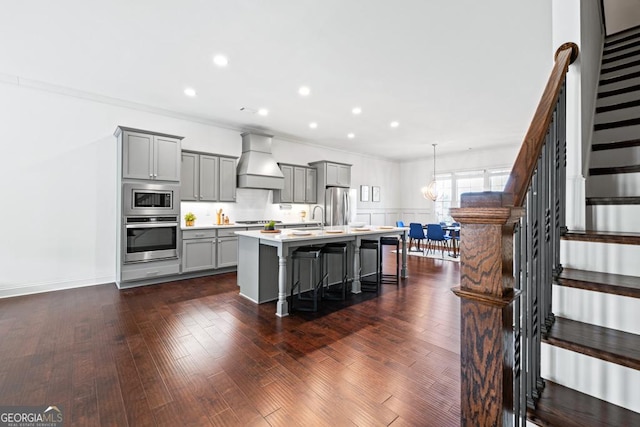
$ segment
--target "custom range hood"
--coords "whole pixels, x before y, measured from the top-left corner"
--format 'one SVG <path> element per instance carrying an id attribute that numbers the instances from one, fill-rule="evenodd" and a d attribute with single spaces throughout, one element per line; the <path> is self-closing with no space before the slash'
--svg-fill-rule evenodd
<path id="1" fill-rule="evenodd" d="M 284 177 L 277 163 L 273 158 L 271 152 L 272 135 L 263 134 L 252 132 L 246 132 L 241 134 L 242 138 L 242 153 L 237 166 L 237 183 L 239 188 L 278 189 L 284 189 Z"/>

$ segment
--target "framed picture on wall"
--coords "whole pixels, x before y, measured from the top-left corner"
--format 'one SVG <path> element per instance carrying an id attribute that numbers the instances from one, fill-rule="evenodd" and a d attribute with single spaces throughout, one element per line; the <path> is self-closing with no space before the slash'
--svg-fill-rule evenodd
<path id="1" fill-rule="evenodd" d="M 380 202 L 380 187 L 378 186 L 372 186 L 372 201 L 375 202 Z"/>
<path id="2" fill-rule="evenodd" d="M 365 185 L 361 185 L 360 188 L 360 201 L 364 202 L 368 202 L 369 200 L 369 186 Z"/>

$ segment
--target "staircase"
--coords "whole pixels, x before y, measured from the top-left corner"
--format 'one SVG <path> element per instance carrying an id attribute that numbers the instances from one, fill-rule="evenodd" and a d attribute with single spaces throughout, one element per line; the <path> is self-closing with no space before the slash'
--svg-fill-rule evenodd
<path id="1" fill-rule="evenodd" d="M 539 425 L 568 426 L 640 426 L 640 110 L 640 109 L 640 26 L 606 37 L 602 63 L 589 174 L 586 185 L 587 201 L 587 232 L 567 232 L 561 243 L 561 261 L 564 269 L 553 285 L 553 309 L 556 319 L 551 330 L 543 339 L 541 372 L 546 384 L 535 410 L 528 412 L 529 420 Z"/>

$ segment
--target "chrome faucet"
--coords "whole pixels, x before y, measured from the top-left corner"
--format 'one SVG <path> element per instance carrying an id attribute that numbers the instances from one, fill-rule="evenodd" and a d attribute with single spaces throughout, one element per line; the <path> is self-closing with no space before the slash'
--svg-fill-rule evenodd
<path id="1" fill-rule="evenodd" d="M 322 225 L 324 225 L 324 211 L 322 206 L 318 205 L 317 205 L 313 208 L 312 213 L 312 221 L 315 220 L 315 215 L 316 209 L 320 209 L 322 214 L 320 215 L 322 215 L 320 220 L 321 220 Z"/>

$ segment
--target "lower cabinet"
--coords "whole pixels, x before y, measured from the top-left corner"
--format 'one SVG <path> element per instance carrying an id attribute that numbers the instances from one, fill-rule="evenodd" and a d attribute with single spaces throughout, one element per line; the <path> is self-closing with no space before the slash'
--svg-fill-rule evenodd
<path id="1" fill-rule="evenodd" d="M 215 236 L 215 230 L 204 230 L 200 231 L 192 230 L 187 231 L 183 231 L 182 258 L 182 272 L 191 272 L 216 268 L 216 258 L 217 242 Z"/>
<path id="2" fill-rule="evenodd" d="M 237 266 L 238 260 L 238 237 L 223 237 L 218 239 L 217 258 L 217 267 L 219 268 Z"/>
<path id="3" fill-rule="evenodd" d="M 206 270 L 210 270 L 237 266 L 238 258 L 238 238 L 234 231 L 243 230 L 247 228 L 225 228 L 219 229 L 183 230 L 182 245 L 182 273 L 194 272 Z"/>

